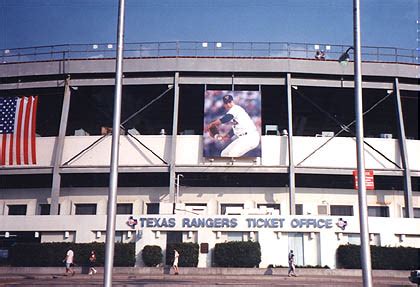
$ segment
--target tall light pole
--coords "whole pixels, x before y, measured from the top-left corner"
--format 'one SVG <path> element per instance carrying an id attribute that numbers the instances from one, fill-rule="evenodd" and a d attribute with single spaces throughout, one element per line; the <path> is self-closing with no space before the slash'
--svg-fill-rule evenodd
<path id="1" fill-rule="evenodd" d="M 106 241 L 105 252 L 104 283 L 105 287 L 112 287 L 112 274 L 114 254 L 115 236 L 116 206 L 118 179 L 119 144 L 120 133 L 121 111 L 122 86 L 123 74 L 123 58 L 124 30 L 125 0 L 119 0 L 118 28 L 117 35 L 117 47 L 116 70 L 115 90 L 114 99 L 114 106 L 113 125 L 112 136 L 111 159 L 109 189 L 107 215 Z"/>
<path id="2" fill-rule="evenodd" d="M 354 71 L 355 110 L 356 124 L 356 136 L 357 158 L 358 191 L 359 215 L 361 247 L 361 261 L 363 280 L 363 287 L 372 287 L 372 278 L 371 261 L 369 235 L 368 221 L 367 202 L 366 194 L 365 173 L 364 146 L 363 113 L 362 81 L 361 62 L 361 47 L 360 24 L 360 0 L 353 0 L 353 29 Z M 350 48 L 340 57 L 339 61 L 349 61 L 348 53 L 351 48 Z"/>

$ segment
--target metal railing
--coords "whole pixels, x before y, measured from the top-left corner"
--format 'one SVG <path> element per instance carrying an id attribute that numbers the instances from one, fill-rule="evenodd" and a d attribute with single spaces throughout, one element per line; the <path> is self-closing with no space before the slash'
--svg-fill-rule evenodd
<path id="1" fill-rule="evenodd" d="M 317 50 L 324 51 L 325 55 L 325 60 L 336 60 L 350 45 L 309 44 L 305 43 L 267 42 L 209 42 L 187 41 L 175 41 L 173 42 L 159 42 L 125 43 L 124 58 L 179 57 L 209 57 L 262 58 L 284 58 L 307 59 L 315 59 L 315 54 Z M 83 59 L 81 60 L 94 59 L 104 59 L 115 58 L 116 54 L 116 46 L 113 42 L 109 44 L 78 44 L 56 45 L 20 48 L 6 49 L 0 51 L 0 64 L 10 63 Z M 387 47 L 372 47 L 366 46 L 362 48 L 362 60 L 365 61 L 419 64 L 419 50 Z"/>

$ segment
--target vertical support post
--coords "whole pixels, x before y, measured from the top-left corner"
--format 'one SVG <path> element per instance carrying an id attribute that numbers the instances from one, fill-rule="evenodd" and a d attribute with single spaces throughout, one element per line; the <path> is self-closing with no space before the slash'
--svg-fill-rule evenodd
<path id="1" fill-rule="evenodd" d="M 353 0 L 353 15 L 354 37 L 354 72 L 355 96 L 356 135 L 357 157 L 358 187 L 359 218 L 360 226 L 361 250 L 361 260 L 363 280 L 363 287 L 372 287 L 372 278 L 370 248 L 370 243 L 368 223 L 368 216 L 366 190 L 365 175 L 364 144 L 363 113 L 362 81 L 361 62 L 361 46 L 360 23 L 360 0 Z"/>
<path id="2" fill-rule="evenodd" d="M 293 116 L 292 101 L 291 78 L 291 74 L 287 72 L 286 79 L 287 94 L 288 116 L 288 144 L 289 166 L 289 211 L 290 215 L 296 215 L 295 200 L 295 172 L 293 156 Z"/>
<path id="3" fill-rule="evenodd" d="M 405 128 L 404 124 L 402 107 L 399 86 L 399 82 L 398 78 L 395 78 L 394 83 L 394 90 L 396 105 L 396 109 L 398 124 L 398 136 L 399 146 L 403 168 L 404 168 L 404 195 L 405 209 L 404 216 L 408 218 L 414 218 L 412 196 L 411 173 L 409 168 L 408 155 L 406 143 Z"/>
<path id="4" fill-rule="evenodd" d="M 71 92 L 70 83 L 70 76 L 65 80 L 65 84 L 63 100 L 61 118 L 59 132 L 55 145 L 54 158 L 53 174 L 52 181 L 51 202 L 50 207 L 50 215 L 58 215 L 59 198 L 60 194 L 61 176 L 59 170 L 61 164 L 64 145 L 64 141 L 66 133 L 68 118 L 70 103 Z"/>
<path id="5" fill-rule="evenodd" d="M 114 97 L 114 107 L 113 124 L 112 137 L 111 158 L 110 175 L 108 201 L 107 214 L 107 221 L 105 253 L 104 280 L 104 287 L 112 287 L 112 273 L 114 256 L 116 213 L 116 202 L 117 198 L 118 176 L 119 146 L 120 133 L 121 111 L 122 86 L 123 76 L 123 62 L 124 40 L 124 27 L 125 5 L 125 0 L 119 0 L 118 28 L 117 33 L 117 47 L 116 70 L 115 88 Z"/>
<path id="6" fill-rule="evenodd" d="M 231 77 L 232 79 L 231 83 L 232 89 L 231 87 L 232 92 L 235 90 L 234 85 L 234 74 L 233 72 Z"/>
<path id="7" fill-rule="evenodd" d="M 169 189 L 170 197 L 171 201 L 175 203 L 175 194 L 176 176 L 175 172 L 176 158 L 176 153 L 178 126 L 178 119 L 179 97 L 179 72 L 176 72 L 174 79 L 174 95 L 173 118 L 172 135 L 171 142 L 171 149 L 170 168 L 169 173 L 170 171 L 170 181 L 169 185 L 170 191 Z"/>

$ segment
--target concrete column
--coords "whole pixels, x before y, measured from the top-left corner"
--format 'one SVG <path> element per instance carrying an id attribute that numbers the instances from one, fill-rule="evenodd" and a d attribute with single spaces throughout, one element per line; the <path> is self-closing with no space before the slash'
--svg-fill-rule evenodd
<path id="1" fill-rule="evenodd" d="M 409 165 L 407 148 L 404 123 L 402 107 L 400 94 L 399 87 L 399 83 L 398 78 L 395 78 L 394 83 L 394 90 L 396 105 L 396 112 L 398 123 L 398 129 L 399 137 L 398 135 L 400 153 L 403 167 L 404 171 L 404 192 L 405 212 L 404 216 L 408 218 L 413 218 L 414 216 L 412 197 L 411 175 Z"/>
<path id="2" fill-rule="evenodd" d="M 293 116 L 292 99 L 291 80 L 291 76 L 289 72 L 286 77 L 287 96 L 288 114 L 288 144 L 289 166 L 289 215 L 296 215 L 295 204 L 295 172 L 293 156 Z"/>
<path id="3" fill-rule="evenodd" d="M 178 120 L 179 98 L 179 72 L 176 71 L 174 79 L 174 95 L 173 118 L 172 134 L 171 143 L 171 149 L 170 166 L 169 170 L 170 174 L 169 191 L 169 202 L 175 202 L 175 193 L 176 189 L 175 186 L 176 182 L 175 181 L 176 175 L 175 171 L 176 159 L 176 147 L 178 128 Z"/>
<path id="4" fill-rule="evenodd" d="M 281 249 L 280 251 L 282 245 L 278 244 L 277 233 L 270 229 L 266 230 L 261 228 L 258 232 L 258 240 L 261 246 L 261 259 L 260 268 L 266 268 L 269 264 L 276 265 L 281 265 Z"/>
<path id="5" fill-rule="evenodd" d="M 320 250 L 319 249 L 320 257 L 320 262 L 321 266 L 325 266 L 326 265 L 330 267 L 331 268 L 336 268 L 335 256 L 336 250 L 337 249 L 339 245 L 339 241 L 335 232 L 321 232 L 319 238 L 320 242 L 319 246 Z"/>
<path id="6" fill-rule="evenodd" d="M 53 168 L 53 174 L 51 196 L 50 215 L 58 215 L 59 198 L 60 194 L 61 177 L 59 169 L 61 165 L 63 151 L 64 145 L 64 141 L 66 133 L 68 116 L 69 112 L 70 104 L 71 91 L 70 86 L 70 78 L 65 79 L 65 86 L 61 117 L 59 132 L 58 138 L 57 136 L 54 149 Z"/>
<path id="7" fill-rule="evenodd" d="M 140 199 L 138 199 L 134 201 L 133 206 L 133 214 L 144 214 L 144 201 Z"/>
<path id="8" fill-rule="evenodd" d="M 211 266 L 212 260 L 212 255 L 216 242 L 216 238 L 215 240 L 216 233 L 214 232 L 210 229 L 199 229 L 198 232 L 198 242 L 199 246 L 202 243 L 207 243 L 209 246 L 208 253 L 199 253 L 199 260 L 197 268 L 198 267 L 207 267 Z"/>
<path id="9" fill-rule="evenodd" d="M 219 204 L 217 200 L 215 199 L 210 199 L 207 204 L 207 210 L 209 215 L 214 215 L 218 214 L 218 204 Z"/>

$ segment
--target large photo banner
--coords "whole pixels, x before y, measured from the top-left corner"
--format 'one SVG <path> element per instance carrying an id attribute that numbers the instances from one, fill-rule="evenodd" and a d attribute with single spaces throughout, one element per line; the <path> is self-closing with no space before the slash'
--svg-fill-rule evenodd
<path id="1" fill-rule="evenodd" d="M 205 90 L 204 111 L 203 150 L 203 157 L 228 157 L 232 158 L 237 157 L 261 157 L 261 147 L 260 143 L 261 133 L 261 93 L 258 91 L 236 91 L 214 90 Z"/>

